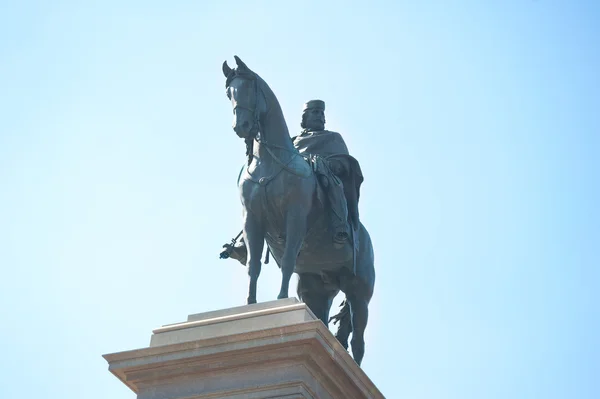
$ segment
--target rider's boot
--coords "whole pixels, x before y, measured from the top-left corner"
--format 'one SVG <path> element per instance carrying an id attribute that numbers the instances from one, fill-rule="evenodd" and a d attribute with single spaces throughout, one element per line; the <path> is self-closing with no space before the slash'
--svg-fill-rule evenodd
<path id="1" fill-rule="evenodd" d="M 329 213 L 330 215 L 330 222 L 333 233 L 333 240 L 337 247 L 345 244 L 350 237 L 350 228 L 348 220 L 348 211 L 347 204 L 342 184 L 340 180 L 336 178 L 336 181 L 330 183 L 327 188 L 329 201 L 331 208 Z"/>

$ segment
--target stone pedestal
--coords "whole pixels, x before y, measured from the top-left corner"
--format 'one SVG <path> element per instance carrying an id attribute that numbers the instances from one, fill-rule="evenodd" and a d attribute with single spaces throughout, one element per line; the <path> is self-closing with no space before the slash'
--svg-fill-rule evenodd
<path id="1" fill-rule="evenodd" d="M 294 298 L 192 315 L 185 322 L 163 326 L 154 330 L 149 347 L 104 355 L 109 364 L 109 370 L 136 393 L 138 399 L 191 399 L 210 398 L 247 399 L 278 398 L 293 399 L 306 398 L 343 399 L 384 398 L 364 372 L 360 369 L 327 328 L 305 305 Z"/>

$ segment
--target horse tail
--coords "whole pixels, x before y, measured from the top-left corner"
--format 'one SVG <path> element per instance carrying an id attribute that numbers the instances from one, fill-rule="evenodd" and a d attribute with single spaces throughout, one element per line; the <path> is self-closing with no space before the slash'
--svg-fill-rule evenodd
<path id="1" fill-rule="evenodd" d="M 349 304 L 347 299 L 346 299 L 339 305 L 343 307 L 342 308 L 339 313 L 335 315 L 330 317 L 329 322 L 333 322 L 335 324 L 338 322 L 342 321 L 346 316 L 349 316 L 350 311 Z"/>
<path id="2" fill-rule="evenodd" d="M 338 340 L 344 349 L 348 349 L 348 338 L 352 330 L 352 326 L 349 301 L 346 299 L 341 303 L 342 308 L 339 313 L 329 318 L 329 322 L 333 321 L 335 325 L 338 321 L 339 323 L 338 329 L 335 335 Z"/>

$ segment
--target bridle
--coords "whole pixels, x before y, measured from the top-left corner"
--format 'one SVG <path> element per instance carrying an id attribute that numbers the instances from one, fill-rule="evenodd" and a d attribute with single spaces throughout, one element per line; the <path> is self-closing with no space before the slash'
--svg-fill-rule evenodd
<path id="1" fill-rule="evenodd" d="M 241 105 L 237 102 L 233 109 L 234 113 L 238 108 L 243 109 L 248 111 L 253 114 L 254 118 L 254 123 L 250 131 L 256 131 L 253 135 L 248 137 L 247 139 L 255 139 L 261 130 L 260 122 L 259 105 L 259 99 L 261 95 L 265 101 L 266 105 L 266 98 L 263 91 L 259 86 L 257 75 L 253 73 L 240 73 L 233 69 L 232 72 L 227 78 L 226 83 L 226 90 L 228 90 L 231 83 L 235 78 L 239 78 L 253 81 L 254 86 L 255 98 L 255 102 L 254 109 Z"/>

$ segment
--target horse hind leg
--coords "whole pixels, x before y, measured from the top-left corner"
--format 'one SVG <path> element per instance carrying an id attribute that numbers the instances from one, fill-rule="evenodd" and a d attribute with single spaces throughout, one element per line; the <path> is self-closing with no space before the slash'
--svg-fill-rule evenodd
<path id="1" fill-rule="evenodd" d="M 299 275 L 297 291 L 299 299 L 306 304 L 313 314 L 327 326 L 329 321 L 329 313 L 334 298 L 338 291 L 329 289 L 323 281 L 322 276 L 311 273 L 303 273 Z"/>
<path id="2" fill-rule="evenodd" d="M 353 296 L 348 298 L 350 309 L 352 332 L 351 344 L 353 357 L 356 363 L 360 366 L 365 353 L 365 344 L 364 335 L 368 320 L 368 300 L 359 296 Z"/>
<path id="3" fill-rule="evenodd" d="M 341 287 L 346 296 L 349 305 L 352 336 L 351 344 L 353 357 L 356 363 L 360 366 L 365 352 L 365 343 L 364 336 L 368 321 L 369 311 L 368 306 L 373 294 L 375 281 L 375 273 L 372 244 L 369 235 L 363 225 L 359 234 L 360 240 L 359 256 L 356 260 L 356 276 L 346 273 L 341 276 Z"/>

